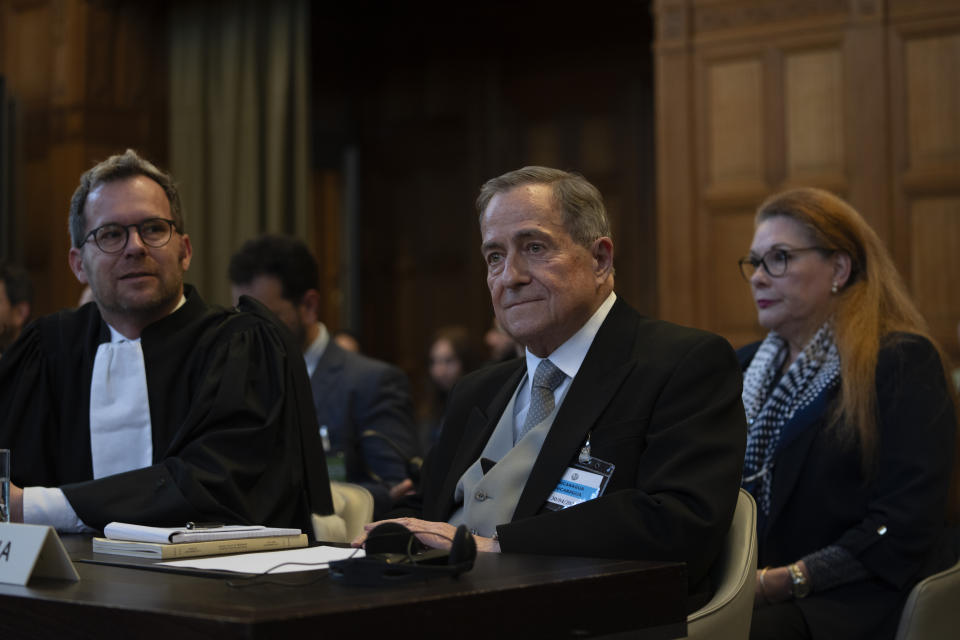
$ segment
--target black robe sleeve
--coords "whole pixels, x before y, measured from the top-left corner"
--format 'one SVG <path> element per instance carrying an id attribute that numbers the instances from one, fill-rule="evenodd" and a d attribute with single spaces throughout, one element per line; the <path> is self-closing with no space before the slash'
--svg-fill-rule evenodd
<path id="1" fill-rule="evenodd" d="M 316 425 L 301 356 L 258 308 L 255 313 L 223 312 L 181 315 L 147 329 L 142 336 L 153 434 L 154 464 L 148 467 L 93 480 L 89 440 L 89 379 L 95 345 L 76 363 L 67 362 L 70 348 L 62 343 L 51 351 L 37 335 L 26 336 L 25 344 L 13 352 L 17 360 L 2 364 L 0 408 L 11 407 L 0 433 L 0 442 L 15 447 L 14 483 L 25 485 L 59 486 L 84 524 L 99 529 L 112 520 L 172 526 L 193 520 L 308 527 L 310 511 L 331 512 L 322 455 L 316 455 Z M 78 369 L 76 376 L 62 376 L 63 369 Z M 6 389 L 7 380 L 16 380 L 15 389 Z M 309 471 L 306 459 L 314 458 Z"/>
<path id="2" fill-rule="evenodd" d="M 57 486 L 63 474 L 58 472 L 56 463 L 59 438 L 56 428 L 57 407 L 60 399 L 50 385 L 52 363 L 43 351 L 37 322 L 25 329 L 19 338 L 0 359 L 0 447 L 11 449 L 11 481 L 18 486 Z"/>

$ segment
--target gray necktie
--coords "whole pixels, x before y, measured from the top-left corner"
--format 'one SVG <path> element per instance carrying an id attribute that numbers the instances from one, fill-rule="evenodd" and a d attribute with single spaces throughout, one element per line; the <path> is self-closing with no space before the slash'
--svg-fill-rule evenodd
<path id="1" fill-rule="evenodd" d="M 533 377 L 530 404 L 523 426 L 517 437 L 518 442 L 531 429 L 539 424 L 551 414 L 555 406 L 553 391 L 564 381 L 566 375 L 548 359 L 544 359 L 539 364 Z"/>

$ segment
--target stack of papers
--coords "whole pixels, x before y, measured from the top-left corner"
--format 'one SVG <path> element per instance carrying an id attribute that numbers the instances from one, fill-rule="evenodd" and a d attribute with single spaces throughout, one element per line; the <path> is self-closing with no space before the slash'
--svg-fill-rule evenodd
<path id="1" fill-rule="evenodd" d="M 165 559 L 243 553 L 247 552 L 302 548 L 308 545 L 307 536 L 298 529 L 278 528 L 259 526 L 222 526 L 204 529 L 168 528 L 154 527 L 125 523 L 113 522 L 104 527 L 106 538 L 94 537 L 93 542 L 93 552 L 106 554 Z"/>
<path id="2" fill-rule="evenodd" d="M 260 526 L 233 525 L 202 529 L 188 529 L 184 527 L 168 528 L 147 526 L 117 522 L 111 522 L 104 529 L 106 539 L 158 543 L 176 543 L 199 542 L 215 540 L 240 539 L 276 536 L 299 536 L 302 530 L 294 528 L 280 528 Z"/>

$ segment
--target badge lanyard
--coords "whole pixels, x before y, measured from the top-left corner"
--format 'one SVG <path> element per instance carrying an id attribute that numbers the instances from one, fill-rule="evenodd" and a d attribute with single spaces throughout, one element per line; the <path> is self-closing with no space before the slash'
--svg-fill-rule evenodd
<path id="1" fill-rule="evenodd" d="M 614 464 L 596 458 L 591 455 L 590 432 L 585 444 L 582 448 L 576 462 L 566 469 L 559 483 L 548 498 L 546 507 L 551 510 L 561 510 L 601 496 L 604 492 L 607 486 L 615 468 Z"/>

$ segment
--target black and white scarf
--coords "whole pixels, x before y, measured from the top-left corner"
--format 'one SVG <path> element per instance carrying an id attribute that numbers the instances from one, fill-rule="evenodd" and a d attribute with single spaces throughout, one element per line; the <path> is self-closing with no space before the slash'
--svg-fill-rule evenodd
<path id="1" fill-rule="evenodd" d="M 789 351 L 786 341 L 773 331 L 769 333 L 760 346 L 744 375 L 742 398 L 748 424 L 748 434 L 742 483 L 755 497 L 764 516 L 769 516 L 774 460 L 782 429 L 796 413 L 807 406 L 840 379 L 840 359 L 829 322 L 821 327 L 782 377 L 773 384 Z"/>

